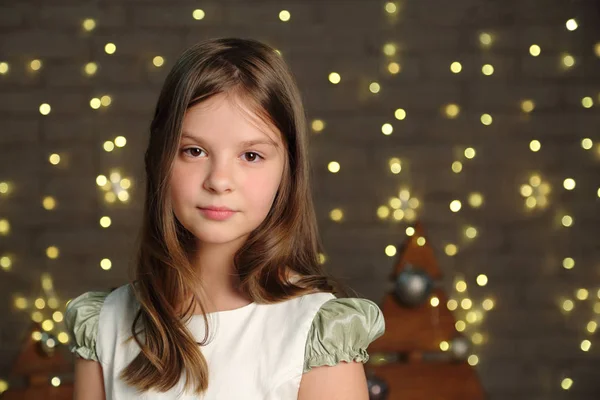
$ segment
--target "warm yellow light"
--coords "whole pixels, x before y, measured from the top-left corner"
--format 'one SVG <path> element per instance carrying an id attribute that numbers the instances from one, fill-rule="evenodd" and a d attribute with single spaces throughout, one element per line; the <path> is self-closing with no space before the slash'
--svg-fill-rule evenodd
<path id="1" fill-rule="evenodd" d="M 591 346 L 591 341 L 587 340 L 583 340 L 581 343 L 580 347 L 582 351 L 586 352 L 590 350 Z"/>
<path id="2" fill-rule="evenodd" d="M 396 62 L 390 62 L 388 65 L 388 71 L 392 74 L 398 74 L 401 70 L 401 65 Z"/>
<path id="3" fill-rule="evenodd" d="M 540 141 L 536 140 L 532 140 L 529 145 L 530 149 L 532 152 L 536 152 L 540 150 L 541 149 L 541 145 Z"/>
<path id="4" fill-rule="evenodd" d="M 482 66 L 482 73 L 487 76 L 489 76 L 493 74 L 494 73 L 494 69 L 492 65 L 490 64 L 486 64 Z"/>
<path id="5" fill-rule="evenodd" d="M 465 310 L 469 310 L 472 306 L 472 301 L 468 298 L 466 298 L 461 301 L 461 307 Z"/>
<path id="6" fill-rule="evenodd" d="M 105 95 L 101 97 L 100 100 L 102 106 L 106 107 L 110 105 L 112 101 L 111 97 L 107 95 Z"/>
<path id="7" fill-rule="evenodd" d="M 474 239 L 477 236 L 478 232 L 476 228 L 471 226 L 465 229 L 465 236 L 470 239 Z"/>
<path id="8" fill-rule="evenodd" d="M 565 269 L 569 270 L 573 268 L 575 266 L 575 262 L 573 258 L 569 257 L 563 259 L 563 263 L 562 264 Z"/>
<path id="9" fill-rule="evenodd" d="M 45 103 L 44 103 L 40 105 L 39 110 L 40 114 L 44 115 L 48 115 L 51 111 L 51 107 L 49 104 Z"/>
<path id="10" fill-rule="evenodd" d="M 566 28 L 570 31 L 573 31 L 577 29 L 578 27 L 576 20 L 571 18 L 572 19 L 567 20 L 565 26 L 566 24 Z"/>
<path id="11" fill-rule="evenodd" d="M 483 197 L 480 193 L 474 192 L 469 195 L 469 200 L 468 200 L 471 207 L 476 208 L 480 207 L 483 203 Z"/>
<path id="12" fill-rule="evenodd" d="M 61 158 L 59 154 L 54 153 L 49 156 L 49 161 L 52 165 L 56 165 L 60 163 Z"/>
<path id="13" fill-rule="evenodd" d="M 568 178 L 564 180 L 563 185 L 566 190 L 572 190 L 576 187 L 576 183 L 574 179 L 570 178 Z"/>
<path id="14" fill-rule="evenodd" d="M 475 149 L 469 147 L 465 149 L 464 154 L 467 159 L 472 159 L 475 157 L 476 153 Z"/>
<path id="15" fill-rule="evenodd" d="M 400 159 L 397 158 L 393 158 L 389 160 L 389 163 L 390 169 L 392 173 L 397 174 L 401 172 L 402 168 Z"/>
<path id="16" fill-rule="evenodd" d="M 457 291 L 463 293 L 461 292 L 465 292 L 467 288 L 467 285 L 465 281 L 461 280 L 460 280 L 456 282 L 455 286 Z"/>
<path id="17" fill-rule="evenodd" d="M 16 308 L 19 309 L 23 310 L 23 309 L 27 308 L 28 303 L 26 299 L 23 297 L 16 297 L 14 303 Z"/>
<path id="18" fill-rule="evenodd" d="M 85 31 L 91 31 L 96 27 L 96 23 L 94 19 L 88 18 L 83 21 L 82 25 Z"/>
<path id="19" fill-rule="evenodd" d="M 454 163 L 453 161 L 451 168 L 454 173 L 459 173 L 462 171 L 462 167 L 463 167 L 461 162 L 459 161 L 455 161 Z"/>
<path id="20" fill-rule="evenodd" d="M 125 137 L 123 136 L 117 136 L 114 140 L 115 145 L 120 148 L 124 147 L 126 145 L 127 141 Z"/>
<path id="21" fill-rule="evenodd" d="M 571 300 L 568 299 L 563 301 L 562 306 L 563 310 L 569 312 L 573 310 L 574 306 L 574 304 L 572 300 Z"/>
<path id="22" fill-rule="evenodd" d="M 589 294 L 588 290 L 581 288 L 577 290 L 576 294 L 576 298 L 579 300 L 583 301 L 588 299 L 589 295 Z"/>
<path id="23" fill-rule="evenodd" d="M 291 13 L 290 12 L 286 10 L 281 10 L 279 14 L 279 19 L 284 22 L 285 22 L 289 21 L 291 17 Z"/>
<path id="24" fill-rule="evenodd" d="M 9 192 L 10 188 L 10 186 L 8 182 L 0 182 L 0 194 L 6 194 Z"/>
<path id="25" fill-rule="evenodd" d="M 588 138 L 583 138 L 581 142 L 581 145 L 584 150 L 589 150 L 591 149 L 593 145 L 593 141 L 592 140 Z"/>
<path id="26" fill-rule="evenodd" d="M 396 48 L 395 44 L 391 43 L 388 43 L 384 45 L 383 50 L 384 54 L 388 56 L 394 56 L 396 53 Z"/>
<path id="27" fill-rule="evenodd" d="M 380 92 L 380 87 L 379 83 L 375 82 L 372 82 L 369 86 L 369 88 L 370 92 L 375 94 Z"/>
<path id="28" fill-rule="evenodd" d="M 533 45 L 531 45 L 529 49 L 530 54 L 535 57 L 539 56 L 541 53 L 541 47 L 535 44 Z"/>
<path id="29" fill-rule="evenodd" d="M 397 12 L 397 5 L 393 2 L 389 1 L 391 2 L 386 2 L 385 7 L 386 12 L 390 14 L 393 14 Z"/>
<path id="30" fill-rule="evenodd" d="M 449 244 L 445 246 L 445 253 L 449 256 L 455 256 L 457 253 L 458 249 L 456 245 L 452 244 Z"/>
<path id="31" fill-rule="evenodd" d="M 101 187 L 107 184 L 108 180 L 107 180 L 106 176 L 102 175 L 99 175 L 96 179 L 96 181 L 97 185 Z"/>
<path id="32" fill-rule="evenodd" d="M 0 74 L 4 75 L 4 74 L 8 73 L 9 69 L 9 64 L 5 62 L 0 62 Z"/>
<path id="33" fill-rule="evenodd" d="M 101 260 L 100 265 L 103 270 L 107 270 L 111 269 L 112 265 L 112 263 L 110 259 L 109 259 L 106 258 Z"/>
<path id="34" fill-rule="evenodd" d="M 486 32 L 479 34 L 479 40 L 482 45 L 487 46 L 491 45 L 492 41 L 492 36 L 488 33 L 484 33 Z"/>
<path id="35" fill-rule="evenodd" d="M 439 298 L 436 296 L 432 296 L 430 300 L 430 305 L 433 307 L 438 307 L 440 303 Z"/>
<path id="36" fill-rule="evenodd" d="M 482 344 L 483 342 L 483 336 L 482 334 L 477 332 L 478 333 L 474 333 L 472 337 L 472 342 L 475 344 Z"/>
<path id="37" fill-rule="evenodd" d="M 30 62 L 30 69 L 34 71 L 38 71 L 41 68 L 42 64 L 40 60 L 39 59 L 35 59 Z"/>
<path id="38" fill-rule="evenodd" d="M 600 42 L 599 42 L 595 44 L 594 48 L 594 52 L 597 57 L 600 57 Z"/>
<path id="39" fill-rule="evenodd" d="M 401 108 L 395 110 L 394 115 L 397 120 L 403 120 L 406 118 L 407 114 L 405 110 Z"/>
<path id="40" fill-rule="evenodd" d="M 336 73 L 337 72 L 333 72 L 329 74 L 329 81 L 334 84 L 338 84 L 341 80 L 341 78 L 340 74 Z"/>
<path id="41" fill-rule="evenodd" d="M 196 20 L 200 20 L 204 19 L 205 15 L 205 12 L 201 9 L 195 9 L 192 14 L 193 18 Z"/>
<path id="42" fill-rule="evenodd" d="M 390 257 L 392 257 L 396 255 L 397 251 L 396 247 L 393 245 L 387 245 L 385 249 L 385 254 Z"/>
<path id="43" fill-rule="evenodd" d="M 535 105 L 533 101 L 531 100 L 523 100 L 521 103 L 521 108 L 524 112 L 529 113 L 533 111 L 535 107 Z"/>
<path id="44" fill-rule="evenodd" d="M 482 303 L 482 308 L 483 306 L 484 310 L 489 311 L 493 309 L 495 305 L 493 300 L 491 299 L 485 299 Z"/>
<path id="45" fill-rule="evenodd" d="M 455 329 L 459 332 L 463 332 L 466 328 L 466 324 L 464 321 L 460 320 L 455 323 Z"/>
<path id="46" fill-rule="evenodd" d="M 113 43 L 107 43 L 105 46 L 105 52 L 108 54 L 114 54 L 116 50 L 116 45 Z"/>
<path id="47" fill-rule="evenodd" d="M 343 218 L 343 213 L 341 209 L 335 208 L 337 209 L 333 209 L 330 213 L 330 216 L 331 220 L 338 222 L 340 222 Z"/>
<path id="48" fill-rule="evenodd" d="M 312 121 L 311 127 L 313 131 L 317 132 L 321 132 L 325 127 L 325 122 L 319 119 L 315 119 L 317 120 Z"/>
<path id="49" fill-rule="evenodd" d="M 456 300 L 452 299 L 451 299 L 447 302 L 447 306 L 448 310 L 453 311 L 457 309 L 458 308 L 458 304 Z"/>
<path id="50" fill-rule="evenodd" d="M 562 389 L 567 390 L 568 390 L 572 387 L 573 383 L 573 380 L 570 378 L 565 378 L 561 381 L 561 385 Z"/>
<path id="51" fill-rule="evenodd" d="M 384 125 L 383 123 L 381 130 L 384 135 L 391 135 L 393 131 L 393 128 L 391 124 L 387 123 L 385 123 Z"/>
<path id="52" fill-rule="evenodd" d="M 90 107 L 93 109 L 99 109 L 101 105 L 101 100 L 98 98 L 92 98 L 90 101 Z"/>
<path id="53" fill-rule="evenodd" d="M 53 377 L 51 380 L 51 382 L 52 386 L 56 387 L 60 386 L 61 382 L 60 378 L 58 377 Z"/>
<path id="54" fill-rule="evenodd" d="M 590 321 L 586 326 L 586 330 L 590 333 L 595 333 L 597 329 L 598 325 L 595 321 Z"/>
<path id="55" fill-rule="evenodd" d="M 447 104 L 445 108 L 445 113 L 448 118 L 453 119 L 455 118 L 459 115 L 460 111 L 460 107 L 456 104 Z"/>
<path id="56" fill-rule="evenodd" d="M 328 170 L 333 173 L 336 173 L 340 171 L 340 165 L 338 162 L 334 161 L 333 161 L 328 164 Z"/>
<path id="57" fill-rule="evenodd" d="M 415 233 L 415 229 L 412 227 L 407 227 L 405 231 L 406 235 L 410 237 L 412 237 Z"/>
<path id="58" fill-rule="evenodd" d="M 326 258 L 325 254 L 321 253 L 318 253 L 318 261 L 320 265 L 325 264 L 326 260 Z"/>
<path id="59" fill-rule="evenodd" d="M 152 62 L 155 67 L 161 67 L 163 66 L 165 61 L 163 57 L 161 56 L 154 56 Z"/>
<path id="60" fill-rule="evenodd" d="M 480 119 L 482 124 L 488 126 L 492 124 L 493 120 L 492 116 L 489 114 L 482 114 Z"/>
<path id="61" fill-rule="evenodd" d="M 84 67 L 84 71 L 86 75 L 90 76 L 94 75 L 97 71 L 98 67 L 96 63 L 92 62 L 88 62 Z"/>
<path id="62" fill-rule="evenodd" d="M 567 215 L 566 215 L 562 217 L 561 222 L 563 226 L 568 227 L 572 226 L 573 222 L 573 218 L 571 216 Z"/>
<path id="63" fill-rule="evenodd" d="M 55 208 L 56 204 L 56 203 L 55 199 L 51 196 L 45 196 L 42 202 L 44 209 L 48 210 L 52 210 Z"/>
<path id="64" fill-rule="evenodd" d="M 470 355 L 467 359 L 468 364 L 471 366 L 475 366 L 479 363 L 479 359 L 477 355 Z"/>
<path id="65" fill-rule="evenodd" d="M 54 327 L 54 322 L 50 320 L 44 320 L 42 323 L 42 329 L 46 331 L 51 331 Z"/>
<path id="66" fill-rule="evenodd" d="M 568 54 L 565 54 L 562 59 L 563 65 L 568 68 L 569 68 L 575 65 L 575 61 L 574 57 Z"/>
<path id="67" fill-rule="evenodd" d="M 45 308 L 46 304 L 45 300 L 42 298 L 37 298 L 34 303 L 36 308 L 40 309 L 40 310 Z"/>
<path id="68" fill-rule="evenodd" d="M 439 343 L 440 350 L 444 351 L 448 351 L 450 347 L 449 343 L 447 341 L 443 341 Z"/>
<path id="69" fill-rule="evenodd" d="M 390 216 L 390 209 L 386 206 L 379 206 L 377 210 L 377 214 L 380 219 L 384 219 Z"/>
<path id="70" fill-rule="evenodd" d="M 102 217 L 101 218 L 99 222 L 101 227 L 102 226 L 103 228 L 107 228 L 111 225 L 111 221 L 110 217 L 106 216 L 104 216 Z"/>
<path id="71" fill-rule="evenodd" d="M 449 207 L 452 212 L 457 212 L 461 209 L 462 205 L 460 201 L 458 200 L 453 200 L 450 204 L 450 206 Z"/>
<path id="72" fill-rule="evenodd" d="M 479 286 L 486 286 L 488 282 L 488 279 L 486 275 L 485 274 L 481 274 L 477 276 L 476 281 Z"/>
<path id="73" fill-rule="evenodd" d="M 62 312 L 58 311 L 55 311 L 52 316 L 54 321 L 58 323 L 63 321 L 63 316 Z"/>
<path id="74" fill-rule="evenodd" d="M 59 249 L 55 246 L 51 246 L 46 249 L 46 253 L 47 257 L 51 259 L 55 259 L 58 258 L 59 254 Z"/>
<path id="75" fill-rule="evenodd" d="M 462 66 L 460 62 L 459 62 L 456 61 L 451 64 L 450 69 L 453 73 L 457 74 L 461 72 L 462 68 Z"/>

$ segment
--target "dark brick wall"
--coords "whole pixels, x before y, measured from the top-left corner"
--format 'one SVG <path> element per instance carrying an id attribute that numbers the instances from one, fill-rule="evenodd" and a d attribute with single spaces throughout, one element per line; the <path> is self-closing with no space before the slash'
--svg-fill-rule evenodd
<path id="1" fill-rule="evenodd" d="M 485 342 L 473 348 L 480 360 L 476 367 L 491 399 L 597 399 L 598 334 L 585 331 L 588 323 L 599 319 L 600 135 L 600 50 L 599 7 L 595 1 L 537 0 L 398 0 L 396 14 L 386 14 L 384 1 L 181 1 L 177 0 L 79 1 L 4 0 L 0 4 L 0 62 L 8 63 L 8 72 L 0 75 L 0 182 L 9 182 L 11 191 L 0 195 L 0 218 L 10 222 L 10 233 L 0 236 L 0 256 L 11 255 L 12 267 L 0 271 L 0 377 L 6 377 L 28 326 L 28 313 L 15 309 L 13 297 L 19 294 L 33 300 L 41 291 L 39 276 L 46 271 L 52 276 L 57 296 L 64 301 L 84 291 L 123 284 L 132 260 L 142 201 L 142 160 L 150 117 L 162 80 L 179 52 L 204 37 L 241 36 L 261 39 L 282 51 L 298 78 L 310 120 L 323 119 L 327 127 L 311 137 L 315 195 L 328 266 L 366 298 L 381 299 L 393 260 L 384 253 L 385 246 L 402 242 L 407 222 L 380 221 L 376 209 L 405 186 L 421 203 L 417 210 L 443 270 L 449 295 L 457 300 L 465 296 L 454 289 L 456 279 L 465 279 L 476 310 L 487 297 L 496 302 L 481 324 L 468 324 L 465 334 L 482 333 Z M 128 204 L 106 204 L 95 182 L 97 175 L 108 174 L 114 166 L 133 181 Z M 534 172 L 552 187 L 546 209 L 527 210 L 519 190 Z M 127 137 L 126 147 L 104 152 L 103 143 L 120 135 Z M 112 105 L 95 110 L 89 106 L 90 99 L 110 94 Z M 462 109 L 457 119 L 447 119 L 441 109 L 452 102 Z M 469 207 L 468 195 L 479 191 L 485 198 L 481 208 Z M 403 171 L 393 175 L 387 163 L 390 157 L 400 157 Z M 562 53 L 571 53 L 577 63 L 570 69 L 561 68 Z M 81 72 L 87 62 L 97 62 L 99 71 L 90 78 Z M 44 196 L 53 196 L 58 204 L 52 212 L 41 207 Z M 339 224 L 328 217 L 331 209 L 342 208 L 345 217 Z M 494 36 L 491 47 L 482 47 L 478 37 L 484 31 Z M 535 101 L 535 110 L 527 115 L 519 107 L 526 98 Z M 465 240 L 463 229 L 472 225 L 478 229 L 477 239 Z M 81 29 L 84 18 L 94 18 L 97 25 L 91 33 Z M 388 41 L 397 44 L 397 55 L 386 56 L 382 49 Z M 341 84 L 331 85 L 327 79 L 332 70 L 342 74 Z M 572 228 L 561 227 L 560 220 L 565 213 L 575 218 Z M 458 244 L 458 254 L 452 258 L 443 251 L 448 243 Z M 59 259 L 45 257 L 49 245 L 60 247 Z M 571 271 L 561 267 L 564 257 L 573 257 L 577 263 Z M 386 72 L 391 60 L 402 65 L 399 75 Z M 462 73 L 453 75 L 449 68 L 453 60 L 462 62 Z M 111 258 L 113 267 L 107 272 L 98 266 L 101 258 Z M 282 8 L 291 11 L 291 21 L 284 23 L 277 17 Z M 576 180 L 575 191 L 564 190 L 563 180 L 570 177 Z M 395 131 L 387 137 L 380 132 L 382 124 L 391 122 Z M 580 26 L 572 33 L 564 25 L 569 18 L 575 18 Z M 98 221 L 105 214 L 113 220 L 108 230 L 100 227 Z M 493 124 L 485 127 L 479 120 L 482 113 L 493 115 Z M 103 49 L 107 41 L 117 44 L 116 54 L 108 55 Z M 393 117 L 397 107 L 407 110 L 407 119 L 400 121 Z M 562 311 L 562 301 L 569 298 L 576 304 L 571 312 Z M 450 211 L 449 203 L 461 199 L 463 207 L 457 214 Z M 159 55 L 167 60 L 162 68 L 152 66 L 152 57 Z M 342 164 L 336 175 L 326 169 L 332 159 Z M 481 66 L 488 63 L 495 67 L 493 76 L 482 75 Z M 541 141 L 541 151 L 531 152 L 528 145 L 533 138 Z M 541 46 L 541 55 L 533 58 L 528 52 L 532 43 Z M 44 117 L 38 110 L 41 103 L 50 103 L 52 112 Z M 32 72 L 28 66 L 32 59 L 42 60 L 41 70 Z M 207 13 L 201 22 L 191 18 L 196 7 Z M 52 152 L 62 155 L 57 167 L 47 161 Z M 565 376 L 574 380 L 570 391 L 560 389 Z M 576 290 L 586 288 L 590 298 L 577 301 Z M 478 152 L 471 161 L 462 155 L 467 146 Z M 484 288 L 475 284 L 479 273 L 490 279 Z M 464 162 L 461 174 L 451 172 L 453 161 Z M 370 82 L 382 85 L 379 94 L 369 93 Z M 579 349 L 582 340 L 593 342 L 588 353 Z M 592 148 L 584 151 L 581 140 L 591 138 Z M 584 108 L 581 102 L 588 95 L 593 107 Z M 465 318 L 465 310 L 456 312 L 457 319 Z"/>

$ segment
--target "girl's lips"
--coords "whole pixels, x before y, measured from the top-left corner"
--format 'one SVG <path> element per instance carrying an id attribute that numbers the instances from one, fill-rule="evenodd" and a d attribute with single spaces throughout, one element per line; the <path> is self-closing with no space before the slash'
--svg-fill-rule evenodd
<path id="1" fill-rule="evenodd" d="M 234 215 L 236 211 L 228 210 L 230 209 L 219 210 L 208 208 L 199 208 L 199 209 L 203 215 L 205 217 L 212 220 L 222 221 L 227 219 Z"/>

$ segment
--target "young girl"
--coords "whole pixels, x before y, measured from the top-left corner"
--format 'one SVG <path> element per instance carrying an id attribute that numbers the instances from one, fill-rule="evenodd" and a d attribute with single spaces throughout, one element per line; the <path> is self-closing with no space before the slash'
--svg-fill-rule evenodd
<path id="1" fill-rule="evenodd" d="M 320 246 L 310 189 L 306 122 L 302 101 L 291 72 L 275 50 L 257 41 L 230 38 L 204 41 L 183 52 L 167 76 L 156 107 L 145 157 L 146 187 L 143 221 L 134 278 L 131 282 L 112 291 L 86 292 L 68 303 L 65 319 L 71 335 L 71 350 L 77 354 L 75 369 L 75 399 L 201 399 L 210 400 L 251 399 L 269 400 L 368 399 L 367 388 L 363 365 L 368 359 L 367 346 L 384 333 L 384 321 L 378 305 L 366 299 L 335 297 L 345 291 L 322 269 L 318 257 Z"/>

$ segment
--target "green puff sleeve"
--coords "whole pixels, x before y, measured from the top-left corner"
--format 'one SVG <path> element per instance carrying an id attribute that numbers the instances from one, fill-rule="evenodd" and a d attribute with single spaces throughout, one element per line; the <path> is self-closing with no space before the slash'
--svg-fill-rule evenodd
<path id="1" fill-rule="evenodd" d="M 309 331 L 305 348 L 304 366 L 303 373 L 309 372 L 311 368 L 325 365 L 330 366 L 336 365 L 342 361 L 350 362 L 355 361 L 366 363 L 369 358 L 367 351 L 368 345 L 383 334 L 385 330 L 385 322 L 380 308 L 371 300 L 356 298 L 335 298 L 324 303 L 315 316 Z"/>
<path id="2" fill-rule="evenodd" d="M 98 327 L 99 315 L 104 301 L 110 292 L 86 292 L 72 300 L 68 303 L 65 313 L 65 323 L 67 327 L 70 338 L 69 348 L 71 352 L 75 353 L 82 358 L 89 360 L 99 361 L 96 352 L 96 339 L 98 331 Z"/>

